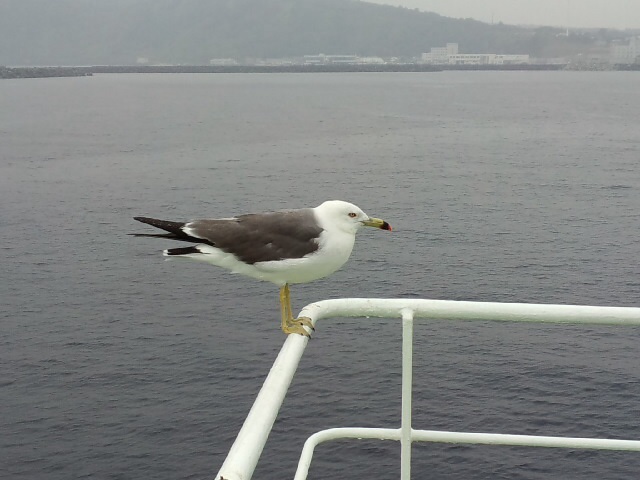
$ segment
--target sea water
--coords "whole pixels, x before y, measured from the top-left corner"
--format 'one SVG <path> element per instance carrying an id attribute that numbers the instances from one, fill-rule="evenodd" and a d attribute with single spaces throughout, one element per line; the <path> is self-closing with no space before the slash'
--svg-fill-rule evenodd
<path id="1" fill-rule="evenodd" d="M 231 274 L 209 265 L 162 259 L 168 241 L 129 237 L 127 233 L 151 231 L 131 218 L 137 214 L 179 220 L 317 205 L 327 199 L 346 199 L 392 224 L 394 232 L 361 230 L 350 263 L 328 279 L 291 287 L 295 312 L 314 300 L 343 297 L 407 297 L 462 300 L 639 306 L 640 148 L 638 75 L 634 72 L 443 72 L 408 74 L 339 74 L 99 75 L 81 78 L 0 81 L 0 222 L 2 258 L 0 289 L 0 477 L 10 479 L 210 479 L 221 465 L 283 341 L 276 286 Z M 415 322 L 413 428 L 633 439 L 640 438 L 640 332 L 637 328 L 440 321 Z M 400 426 L 400 321 L 364 318 L 323 320 L 306 351 L 254 476 L 263 480 L 292 477 L 304 440 L 316 430 L 339 426 Z M 413 478 L 452 479 L 630 479 L 640 474 L 640 458 L 636 453 L 414 444 Z M 398 478 L 399 444 L 366 440 L 321 445 L 314 459 L 309 478 Z"/>

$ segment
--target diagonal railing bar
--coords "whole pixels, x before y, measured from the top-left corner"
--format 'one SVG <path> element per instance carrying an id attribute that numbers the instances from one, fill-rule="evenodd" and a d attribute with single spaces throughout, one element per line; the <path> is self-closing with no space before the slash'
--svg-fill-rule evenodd
<path id="1" fill-rule="evenodd" d="M 372 317 L 403 318 L 403 398 L 402 425 L 400 429 L 343 428 L 326 430 L 315 434 L 306 441 L 295 480 L 305 479 L 316 444 L 335 438 L 374 438 L 401 441 L 401 478 L 410 479 L 411 442 L 416 441 L 503 445 L 520 445 L 552 447 L 618 449 L 640 451 L 640 441 L 552 437 L 461 432 L 445 432 L 411 429 L 411 365 L 413 318 L 448 319 L 461 321 L 488 320 L 494 321 L 617 325 L 640 325 L 640 308 L 479 302 L 466 302 L 418 299 L 371 299 L 357 298 L 326 300 L 310 304 L 299 315 L 311 318 L 314 325 L 320 319 L 332 317 Z M 273 365 L 238 435 L 217 475 L 215 480 L 249 480 L 254 471 L 276 417 L 309 339 L 299 335 L 289 335 Z"/>

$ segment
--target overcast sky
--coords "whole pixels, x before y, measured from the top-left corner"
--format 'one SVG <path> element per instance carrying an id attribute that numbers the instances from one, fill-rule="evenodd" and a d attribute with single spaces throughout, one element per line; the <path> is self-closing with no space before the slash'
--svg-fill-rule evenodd
<path id="1" fill-rule="evenodd" d="M 640 0 L 364 0 L 369 2 L 402 6 L 434 12 L 446 16 L 461 18 L 472 18 L 489 23 L 492 21 L 513 24 L 526 24 L 568 27 L 596 27 L 624 29 L 629 28 L 640 28 Z"/>

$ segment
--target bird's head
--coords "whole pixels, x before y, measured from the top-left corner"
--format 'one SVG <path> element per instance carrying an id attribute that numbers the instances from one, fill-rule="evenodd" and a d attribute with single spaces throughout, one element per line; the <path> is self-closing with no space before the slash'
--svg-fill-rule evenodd
<path id="1" fill-rule="evenodd" d="M 385 230 L 391 231 L 392 227 L 385 221 L 381 219 L 370 217 L 357 206 L 347 202 L 336 200 L 327 201 L 315 208 L 316 213 L 323 225 L 331 225 L 331 228 L 338 229 L 350 233 L 355 234 L 361 226 L 373 227 Z"/>

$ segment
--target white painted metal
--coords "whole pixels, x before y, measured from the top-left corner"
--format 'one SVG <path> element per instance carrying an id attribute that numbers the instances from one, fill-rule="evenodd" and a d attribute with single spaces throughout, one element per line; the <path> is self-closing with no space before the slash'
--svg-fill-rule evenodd
<path id="1" fill-rule="evenodd" d="M 412 383 L 413 329 L 413 311 L 409 309 L 403 309 L 401 313 L 403 330 L 402 339 L 402 399 L 401 422 L 401 480 L 410 480 L 411 476 L 411 454 L 412 432 Z"/>
<path id="2" fill-rule="evenodd" d="M 276 417 L 309 339 L 300 335 L 288 335 L 281 350 L 270 371 L 238 435 L 217 475 L 215 480 L 249 480 L 256 466 Z"/>
<path id="3" fill-rule="evenodd" d="M 467 302 L 415 299 L 360 299 L 327 300 L 311 304 L 304 308 L 300 315 L 310 317 L 314 323 L 319 319 L 331 317 L 374 317 L 405 318 L 412 312 L 414 318 L 512 321 L 521 322 L 599 324 L 618 325 L 640 325 L 640 308 L 501 303 Z M 216 480 L 250 480 L 254 470 L 307 343 L 308 339 L 299 335 L 289 335 L 249 413 L 224 463 L 216 476 Z M 507 441 L 519 442 L 528 439 L 531 446 L 555 446 L 564 440 L 554 437 L 536 437 L 512 435 L 442 432 L 411 430 L 413 441 L 437 441 L 515 445 L 524 445 L 524 443 L 503 443 Z M 634 441 L 589 439 L 565 439 L 574 442 L 567 445 L 572 448 L 610 448 L 614 444 L 629 450 L 640 450 Z M 373 438 L 401 440 L 402 428 L 398 430 L 382 429 L 332 429 L 335 435 L 335 430 L 358 432 L 349 436 L 355 438 Z M 305 451 L 314 450 L 305 443 Z M 317 436 L 312 438 L 326 438 L 322 435 Z M 601 447 L 595 445 L 610 445 Z"/>
<path id="4" fill-rule="evenodd" d="M 319 444 L 327 441 L 346 438 L 361 439 L 395 440 L 400 441 L 402 437 L 402 429 L 370 428 L 354 428 L 344 427 L 324 430 L 317 432 L 308 438 L 304 445 L 294 480 L 305 480 L 307 477 L 315 447 Z"/>
<path id="5" fill-rule="evenodd" d="M 414 430 L 413 441 L 492 445 L 503 445 L 556 448 L 588 449 L 609 450 L 640 451 L 640 441 L 634 440 L 607 439 L 589 438 L 561 437 L 481 433 Z"/>
<path id="6" fill-rule="evenodd" d="M 627 440 L 560 437 L 479 433 L 418 430 L 412 430 L 412 441 L 444 443 L 539 447 L 607 450 L 640 451 L 640 441 Z M 313 455 L 316 446 L 327 441 L 349 438 L 354 439 L 373 439 L 402 441 L 402 429 L 370 428 L 342 427 L 323 430 L 314 434 L 305 442 L 294 480 L 306 480 Z"/>
<path id="7" fill-rule="evenodd" d="M 526 322 L 551 323 L 607 324 L 626 325 L 640 325 L 640 309 L 627 307 L 610 307 L 536 304 L 479 302 L 415 299 L 377 299 L 354 298 L 326 300 L 310 304 L 303 309 L 300 314 L 318 320 L 331 317 L 374 317 L 401 318 L 401 310 L 406 309 L 414 310 L 414 318 Z"/>

